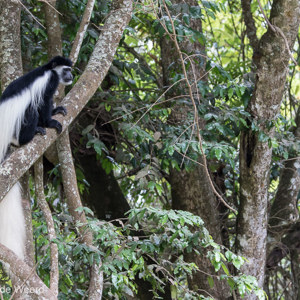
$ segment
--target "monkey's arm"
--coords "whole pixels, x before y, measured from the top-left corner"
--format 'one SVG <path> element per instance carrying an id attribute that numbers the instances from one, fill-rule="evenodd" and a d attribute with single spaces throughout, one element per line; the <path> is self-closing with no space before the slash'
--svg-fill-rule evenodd
<path id="1" fill-rule="evenodd" d="M 59 135 L 62 131 L 62 127 L 61 123 L 54 119 L 52 119 L 52 115 L 59 113 L 63 113 L 62 114 L 66 113 L 66 110 L 62 107 L 58 107 L 55 109 L 53 109 L 53 101 L 51 96 L 49 96 L 45 95 L 43 103 L 38 112 L 39 116 L 38 122 L 38 126 L 44 128 L 52 128 L 56 129 L 56 130 Z"/>

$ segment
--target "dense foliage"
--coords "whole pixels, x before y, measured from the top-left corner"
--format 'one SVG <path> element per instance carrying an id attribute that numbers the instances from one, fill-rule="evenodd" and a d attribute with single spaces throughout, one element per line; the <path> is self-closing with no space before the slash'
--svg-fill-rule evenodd
<path id="1" fill-rule="evenodd" d="M 202 271 L 195 263 L 187 260 L 185 255 L 193 251 L 200 256 L 208 257 L 216 272 L 206 277 L 210 285 L 219 280 L 226 281 L 231 291 L 242 296 L 253 291 L 260 299 L 264 299 L 265 293 L 257 287 L 256 278 L 239 273 L 239 269 L 245 258 L 235 255 L 235 214 L 229 210 L 223 211 L 221 225 L 228 234 L 223 246 L 215 243 L 199 217 L 185 211 L 171 210 L 171 190 L 168 178 L 171 169 L 192 171 L 201 155 L 201 146 L 195 135 L 194 115 L 189 95 L 170 98 L 162 77 L 160 41 L 166 34 L 165 28 L 172 33 L 174 23 L 179 44 L 188 37 L 189 43 L 200 43 L 206 47 L 206 54 L 194 53 L 205 66 L 206 76 L 197 81 L 197 108 L 201 126 L 202 146 L 209 163 L 209 171 L 218 190 L 232 207 L 237 208 L 239 203 L 239 144 L 241 132 L 248 129 L 258 132 L 260 141 L 267 141 L 273 148 L 269 196 L 271 204 L 278 186 L 280 170 L 284 160 L 299 156 L 299 142 L 294 137 L 295 115 L 300 95 L 299 88 L 299 67 L 290 66 L 281 113 L 275 121 L 267 125 L 276 132 L 272 138 L 262 130 L 247 110 L 254 86 L 251 70 L 252 50 L 247 39 L 239 1 L 199 1 L 199 6 L 190 6 L 186 3 L 174 4 L 169 0 L 165 2 L 172 13 L 172 22 L 161 9 L 163 1 L 136 1 L 134 14 L 120 44 L 112 66 L 103 83 L 83 113 L 88 120 L 75 122 L 71 130 L 74 154 L 94 155 L 107 174 L 111 174 L 118 182 L 122 192 L 132 209 L 126 215 L 114 220 L 99 220 L 91 208 L 81 207 L 89 216 L 89 228 L 93 231 L 96 243 L 93 250 L 78 241 L 77 231 L 81 224 L 72 224 L 60 189 L 61 181 L 58 165 L 50 171 L 47 188 L 47 199 L 51 206 L 58 236 L 56 242 L 59 248 L 60 278 L 60 290 L 59 299 L 82 299 L 86 297 L 90 263 L 95 260 L 101 261 L 104 274 L 104 298 L 109 299 L 125 299 L 126 295 L 133 296 L 138 290 L 140 280 L 149 283 L 155 297 L 163 299 L 162 293 L 168 286 L 173 299 L 209 299 L 209 295 L 202 295 L 188 288 L 188 276 Z M 28 69 L 47 60 L 46 42 L 47 36 L 46 30 L 26 11 L 22 12 L 22 45 L 24 68 Z M 110 1 L 96 1 L 94 12 L 75 70 L 75 76 L 80 76 L 89 58 L 111 5 Z M 58 1 L 57 8 L 64 16 L 61 20 L 63 32 L 63 49 L 66 56 L 74 38 L 86 1 Z M 37 267 L 37 271 L 45 283 L 49 283 L 49 242 L 45 236 L 46 227 L 40 210 L 33 203 Z M 281 294 L 288 295 L 292 289 L 279 282 L 283 281 L 283 276 L 293 277 L 290 256 L 282 260 L 282 269 L 269 273 L 270 286 L 276 278 L 277 286 L 268 290 L 273 299 L 279 299 Z M 44 18 L 41 2 L 25 1 L 26 8 L 43 24 Z M 260 36 L 266 31 L 264 19 L 255 0 L 252 7 Z M 78 162 L 78 184 L 82 195 L 89 193 L 90 187 Z M 183 123 L 172 122 L 172 115 L 179 105 L 189 108 Z M 178 87 L 184 75 L 182 69 L 170 74 L 169 81 Z M 191 23 L 200 18 L 203 23 L 203 31 L 192 30 Z M 269 2 L 261 0 L 266 11 L 270 10 Z M 299 37 L 296 46 L 297 60 L 299 60 Z M 4 292 L 4 299 L 10 298 Z M 187 69 L 191 66 L 186 62 Z"/>

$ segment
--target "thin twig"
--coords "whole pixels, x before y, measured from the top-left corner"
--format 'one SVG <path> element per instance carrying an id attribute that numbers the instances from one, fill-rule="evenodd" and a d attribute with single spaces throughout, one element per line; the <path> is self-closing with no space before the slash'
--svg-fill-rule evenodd
<path id="1" fill-rule="evenodd" d="M 105 125 L 111 123 L 124 117 L 125 116 L 132 115 L 134 113 L 148 108 L 148 106 L 144 106 L 140 108 L 139 108 L 124 114 L 121 116 L 117 117 L 102 124 L 103 127 Z M 163 100 L 157 103 L 157 101 L 155 102 L 153 106 L 159 105 L 166 102 L 172 101 L 177 98 L 180 98 L 188 96 L 189 95 L 181 95 L 177 96 Z"/>
<path id="2" fill-rule="evenodd" d="M 44 2 L 45 3 L 49 6 L 58 14 L 62 16 L 64 15 L 58 11 L 51 3 L 50 5 L 50 2 L 46 0 L 39 0 L 40 2 Z"/>
<path id="3" fill-rule="evenodd" d="M 39 21 L 30 11 L 22 2 L 21 0 L 17 0 L 20 4 L 32 17 L 39 25 L 45 29 L 46 29 Z"/>
<path id="4" fill-rule="evenodd" d="M 25 285 L 27 281 L 32 275 L 36 270 L 37 267 L 40 262 L 37 262 L 34 267 L 31 268 L 31 272 L 28 275 L 26 279 L 22 282 L 21 286 L 18 287 L 18 289 L 15 289 L 12 294 L 10 298 L 9 299 L 9 300 L 13 300 L 14 299 L 14 295 L 16 294 L 18 290 L 22 290 L 22 287 L 25 286 Z"/>
<path id="5" fill-rule="evenodd" d="M 140 123 L 139 122 L 156 104 L 172 87 L 182 81 L 186 79 L 185 78 L 181 78 L 183 79 L 180 79 L 174 83 L 163 93 L 162 94 L 147 110 L 135 123 L 131 128 L 132 128 L 138 124 L 136 123 Z"/>

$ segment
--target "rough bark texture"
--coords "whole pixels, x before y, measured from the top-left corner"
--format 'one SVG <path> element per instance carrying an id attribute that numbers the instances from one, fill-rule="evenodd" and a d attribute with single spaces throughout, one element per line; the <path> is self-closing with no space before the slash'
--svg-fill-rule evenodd
<path id="1" fill-rule="evenodd" d="M 93 241 L 92 233 L 84 227 L 87 222 L 85 214 L 75 210 L 82 205 L 79 193 L 77 186 L 77 182 L 75 170 L 73 164 L 73 160 L 71 150 L 69 147 L 69 144 L 60 143 L 57 145 L 58 149 L 58 154 L 61 165 L 61 170 L 64 186 L 64 191 L 67 200 L 69 211 L 74 220 L 75 221 L 79 221 L 83 226 L 80 228 L 81 238 L 86 244 L 91 245 Z M 68 140 L 68 135 L 66 137 Z"/>
<path id="2" fill-rule="evenodd" d="M 48 39 L 47 40 L 47 45 L 48 53 L 50 57 L 57 55 L 62 55 L 62 44 L 61 31 L 60 26 L 59 15 L 57 11 L 55 11 L 56 1 L 57 0 L 46 0 L 48 1 L 43 4 L 43 8 L 45 13 L 45 19 L 47 35 Z"/>
<path id="3" fill-rule="evenodd" d="M 84 212 L 80 213 L 76 211 L 82 205 L 77 185 L 77 180 L 71 152 L 68 130 L 66 130 L 56 141 L 59 162 L 61 166 L 61 170 L 65 195 L 67 200 L 69 210 L 75 224 L 78 223 L 82 224 L 79 229 L 81 241 L 92 247 L 93 239 L 92 232 L 86 228 L 87 220 Z M 44 8 L 45 12 L 48 36 L 48 55 L 51 57 L 62 54 L 62 46 L 60 25 L 58 13 L 55 9 L 56 0 L 51 2 L 52 7 L 45 4 Z M 102 297 L 103 282 L 100 279 L 98 287 L 94 285 L 99 281 L 91 276 L 89 292 L 93 294 L 96 290 L 101 292 L 97 295 L 98 299 Z M 58 273 L 52 272 L 50 279 L 50 286 L 54 293 L 57 289 L 56 283 L 58 283 Z M 77 41 L 73 46 L 72 50 L 75 49 L 80 49 L 82 40 L 79 43 L 78 37 L 82 36 L 83 38 L 86 28 L 82 33 L 82 28 L 80 28 L 76 35 Z M 55 248 L 51 248 L 51 260 L 53 267 L 53 271 L 57 270 L 55 263 Z M 97 277 L 96 266 L 92 266 L 91 274 Z M 38 172 L 42 164 L 38 161 L 35 165 L 36 172 Z M 74 54 L 71 58 L 74 65 L 76 61 L 79 51 L 78 50 L 75 58 Z M 64 88 L 59 90 L 59 98 L 62 98 L 64 94 Z M 42 198 L 43 191 L 39 190 L 40 198 Z M 91 11 L 86 22 L 88 24 L 90 19 Z M 52 152 L 57 152 L 53 146 L 48 149 L 52 148 Z M 51 233 L 49 229 L 49 238 L 51 237 Z M 48 220 L 47 224 L 51 227 L 51 225 Z M 51 20 L 51 15 L 53 15 L 53 20 Z M 43 200 L 38 203 L 42 204 Z M 45 206 L 41 206 L 45 210 Z M 102 273 L 99 277 L 102 278 Z M 36 175 L 36 181 L 38 178 Z"/>
<path id="4" fill-rule="evenodd" d="M 114 54 L 126 25 L 130 19 L 132 8 L 132 0 L 119 1 L 121 2 L 116 1 L 116 10 L 112 12 L 106 21 L 104 30 L 96 45 L 86 70 L 72 90 L 65 99 L 64 104 L 69 112 L 67 118 L 57 117 L 63 123 L 65 132 L 67 127 L 74 119 L 96 90 L 102 81 L 108 70 L 112 61 Z M 56 139 L 57 135 L 52 129 L 49 136 L 37 137 L 29 144 L 14 152 L 10 158 L 3 163 L 7 165 L 1 173 L 6 179 L 0 185 L 4 192 L 1 199 L 18 179 L 37 159 L 50 145 Z M 96 279 L 91 282 L 91 287 L 90 299 L 98 299 L 102 292 L 102 286 L 98 276 L 99 272 L 97 265 L 96 268 L 93 268 L 91 278 Z M 45 299 L 54 299 L 52 295 L 48 295 Z M 22 277 L 18 269 L 16 274 Z M 34 287 L 37 286 L 33 284 L 30 286 Z M 64 172 L 69 172 L 65 168 Z M 70 189 L 70 194 L 74 191 Z M 16 266 L 12 265 L 12 270 Z M 43 291 L 48 292 L 48 288 Z M 3 250 L 4 254 L 8 252 Z M 22 162 L 23 166 L 19 163 Z M 12 167 L 15 163 L 15 167 Z"/>
<path id="5" fill-rule="evenodd" d="M 172 208 L 190 211 L 194 214 L 200 216 L 204 221 L 206 227 L 216 242 L 221 243 L 220 227 L 218 221 L 218 217 L 217 202 L 203 166 L 196 165 L 192 171 L 187 171 L 183 169 L 179 171 L 172 169 L 170 173 L 169 180 L 171 185 L 172 201 Z M 229 290 L 224 283 L 216 280 L 213 288 L 210 288 L 207 278 L 207 274 L 214 274 L 213 268 L 208 260 L 193 253 L 188 255 L 187 259 L 196 263 L 199 267 L 201 271 L 193 275 L 189 282 L 192 289 L 199 291 L 207 291 L 218 299 L 225 299 L 230 296 Z M 192 43 L 187 38 L 179 44 L 181 50 L 185 53 L 184 58 L 191 54 L 199 54 L 197 57 L 191 56 L 192 66 L 187 71 L 189 80 L 191 84 L 203 77 L 205 70 L 205 47 L 199 43 Z M 161 40 L 161 49 L 164 86 L 170 86 L 170 80 L 172 72 L 182 73 L 181 65 L 178 54 L 173 41 L 166 37 Z M 187 113 L 192 111 L 192 106 L 189 107 L 180 105 L 174 105 L 169 122 L 183 125 L 188 121 Z M 168 94 L 169 97 L 187 94 L 187 87 L 182 83 L 177 88 L 173 88 Z M 190 26 L 197 31 L 202 32 L 202 25 L 200 19 L 194 20 L 192 18 Z M 185 3 L 194 6 L 198 6 L 197 1 L 190 0 Z M 178 3 L 183 3 L 180 1 L 173 1 L 173 4 Z M 203 160 L 199 159 L 199 163 L 201 164 Z M 186 127 L 191 124 L 186 123 Z"/>
<path id="6" fill-rule="evenodd" d="M 77 34 L 73 43 L 72 50 L 71 48 L 70 58 L 73 62 L 77 61 L 77 60 L 84 36 L 87 30 L 90 20 L 93 10 L 95 2 L 95 0 L 89 0 L 87 3 L 78 31 L 79 34 Z"/>
<path id="7" fill-rule="evenodd" d="M 267 215 L 269 172 L 272 150 L 266 142 L 259 141 L 258 137 L 258 133 L 250 130 L 241 133 L 240 152 L 240 203 L 237 227 L 237 249 L 239 254 L 247 258 L 249 262 L 242 266 L 241 272 L 257 277 L 260 287 L 263 286 L 266 255 Z M 255 89 L 249 105 L 248 110 L 259 125 L 260 129 L 272 136 L 273 130 L 268 129 L 268 122 L 274 120 L 279 111 L 284 89 L 288 67 L 289 55 L 282 37 L 276 34 L 269 28 L 261 39 L 254 55 L 254 63 L 256 67 L 256 76 Z M 290 48 L 293 46 L 298 31 L 300 19 L 300 4 L 298 0 L 290 0 L 288 1 L 278 0 L 273 2 L 270 19 L 271 23 L 280 28 L 286 37 Z M 249 299 L 256 299 L 253 295 L 246 298 Z"/>
<path id="8" fill-rule="evenodd" d="M 282 239 L 281 241 L 276 243 L 276 247 L 274 247 L 268 256 L 267 261 L 267 268 L 269 269 L 277 266 L 280 261 L 285 257 L 293 252 L 297 252 L 297 250 L 300 254 L 300 223 L 298 222 L 287 230 L 284 231 L 285 235 Z M 296 263 L 294 262 L 291 260 L 292 263 Z"/>
<path id="9" fill-rule="evenodd" d="M 298 300 L 300 299 L 300 252 L 299 248 L 297 249 L 292 249 L 291 252 L 292 271 L 292 272 L 295 279 L 294 281 L 295 283 L 295 298 Z M 300 241 L 299 237 L 298 238 Z M 300 245 L 299 246 L 300 248 Z"/>
<path id="10" fill-rule="evenodd" d="M 52 292 L 41 280 L 36 274 L 35 271 L 26 264 L 8 248 L 0 244 L 0 260 L 4 260 L 9 264 L 11 269 L 17 277 L 21 279 L 21 282 L 26 282 L 30 288 L 31 293 L 35 293 L 39 298 L 37 299 L 46 300 L 57 300 L 56 296 Z M 26 293 L 26 288 L 25 286 L 22 292 L 22 286 L 19 286 L 20 290 L 20 297 L 15 299 L 28 299 Z"/>
<path id="11" fill-rule="evenodd" d="M 18 1 L 11 1 L 1 0 L 0 3 L 0 70 L 1 70 L 0 74 L 1 86 L 2 90 L 12 81 L 21 76 L 23 72 L 22 71 L 21 47 L 20 34 L 20 6 Z"/>
<path id="12" fill-rule="evenodd" d="M 300 158 L 296 156 L 297 157 L 292 157 L 288 160 L 284 162 L 284 166 L 281 172 L 279 184 L 275 198 L 275 199 L 271 208 L 269 224 L 271 227 L 270 233 L 272 234 L 279 231 L 282 236 L 282 233 L 279 227 L 285 227 L 296 222 L 299 218 L 299 212 L 297 208 L 298 196 L 299 191 L 300 187 Z M 293 132 L 295 136 L 296 140 L 300 140 L 300 108 L 298 108 L 296 119 L 296 126 Z M 277 230 L 272 230 L 272 227 Z"/>
<path id="13" fill-rule="evenodd" d="M 196 215 L 200 216 L 203 220 L 207 229 L 217 243 L 222 244 L 220 229 L 220 225 L 218 219 L 218 213 L 216 197 L 212 191 L 210 184 L 206 178 L 206 173 L 203 166 L 196 166 L 194 170 L 189 172 L 183 170 L 180 172 L 172 169 L 170 176 L 170 180 L 172 195 L 172 208 L 189 211 Z M 210 288 L 207 278 L 207 274 L 216 274 L 209 260 L 193 253 L 186 255 L 187 261 L 195 262 L 201 271 L 193 275 L 193 278 L 190 279 L 190 287 L 195 290 L 203 290 L 216 297 L 216 299 L 227 299 L 230 295 L 225 283 L 215 280 L 214 289 Z"/>
<path id="14" fill-rule="evenodd" d="M 49 61 L 53 57 L 60 55 L 62 55 L 62 42 L 60 22 L 59 18 L 59 14 L 56 8 L 56 0 L 52 0 L 43 3 L 43 8 L 45 16 L 45 22 L 47 34 L 47 51 Z M 47 159 L 55 165 L 58 163 L 58 158 L 56 146 L 55 144 L 52 144 L 47 150 L 44 154 Z M 56 104 L 63 99 L 65 95 L 64 90 L 66 86 L 60 85 L 58 87 L 58 93 L 56 93 L 54 101 Z"/>
<path id="15" fill-rule="evenodd" d="M 66 196 L 68 207 L 70 214 L 75 222 L 79 222 L 81 225 L 79 228 L 81 241 L 92 248 L 93 242 L 93 236 L 91 231 L 87 227 L 87 222 L 86 217 L 84 212 L 77 211 L 78 208 L 82 207 L 79 191 L 78 191 L 76 175 L 70 145 L 68 142 L 63 143 L 57 143 L 57 145 L 59 160 L 61 164 L 61 171 L 63 180 L 64 190 Z M 102 299 L 103 283 L 103 276 L 102 272 L 99 272 L 99 267 L 94 263 L 91 267 L 90 276 L 89 295 L 89 299 Z M 65 140 L 69 141 L 68 131 L 65 131 L 61 138 L 64 136 Z"/>
<path id="16" fill-rule="evenodd" d="M 48 237 L 50 244 L 50 258 L 51 262 L 50 273 L 50 289 L 56 297 L 58 294 L 59 271 L 58 256 L 58 248 L 57 244 L 53 241 L 56 237 L 55 229 L 51 211 L 45 197 L 44 191 L 43 176 L 44 171 L 43 170 L 43 166 L 42 157 L 34 164 L 35 186 L 35 191 L 37 199 L 37 202 L 40 208 L 43 213 L 47 226 L 48 233 Z"/>

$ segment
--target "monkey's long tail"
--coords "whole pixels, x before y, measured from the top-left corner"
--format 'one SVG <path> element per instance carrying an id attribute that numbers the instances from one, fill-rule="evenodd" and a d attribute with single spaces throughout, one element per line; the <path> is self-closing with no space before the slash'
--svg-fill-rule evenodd
<path id="1" fill-rule="evenodd" d="M 4 245 L 13 251 L 22 259 L 24 259 L 25 247 L 26 230 L 25 229 L 25 220 L 22 205 L 21 191 L 19 183 L 16 183 L 1 202 L 0 205 L 0 243 Z"/>
<path id="2" fill-rule="evenodd" d="M 19 183 L 16 183 L 0 203 L 0 242 L 16 253 L 20 258 L 24 259 L 25 247 L 25 220 L 22 205 L 21 191 Z M 25 91 L 22 95 L 17 95 L 11 99 L 0 103 L 0 163 L 4 160 L 7 151 L 11 142 L 16 134 L 15 133 L 20 131 L 21 126 L 25 111 L 30 101 L 30 92 Z"/>

